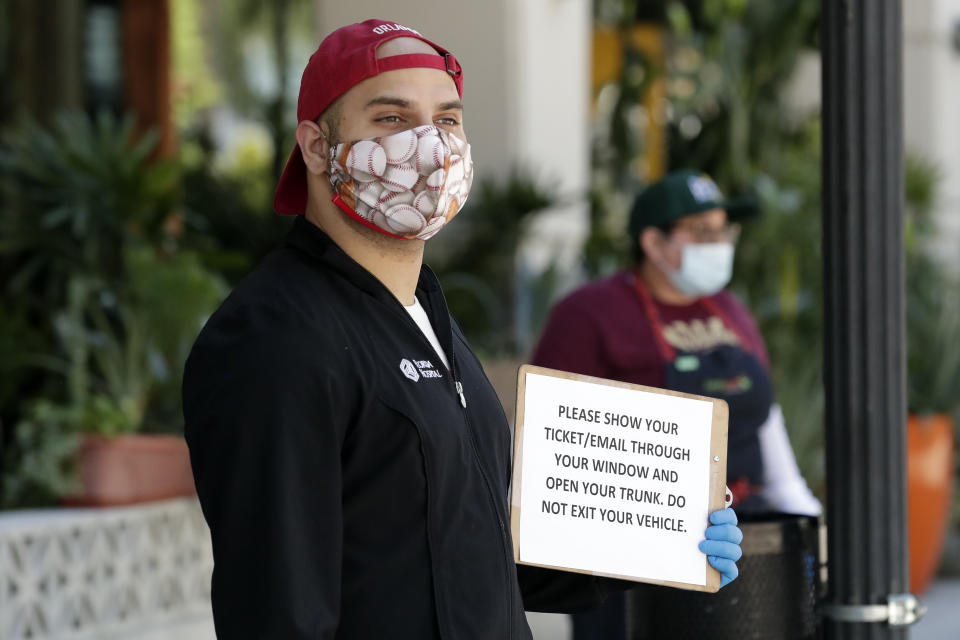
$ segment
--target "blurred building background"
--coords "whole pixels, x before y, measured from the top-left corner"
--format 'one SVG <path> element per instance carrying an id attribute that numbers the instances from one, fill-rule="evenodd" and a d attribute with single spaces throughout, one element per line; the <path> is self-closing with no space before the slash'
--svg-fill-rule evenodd
<path id="1" fill-rule="evenodd" d="M 292 145 L 299 74 L 322 36 L 338 26 L 373 16 L 396 20 L 453 49 L 465 68 L 465 124 L 479 172 L 467 213 L 428 245 L 428 260 L 439 273 L 452 308 L 490 372 L 511 415 L 515 366 L 527 357 L 552 303 L 575 285 L 629 264 L 626 213 L 634 192 L 671 168 L 692 167 L 710 172 L 727 192 L 758 197 L 765 213 L 744 230 L 732 287 L 755 313 L 770 350 L 779 397 L 803 473 L 823 497 L 822 280 L 820 253 L 819 0 L 509 0 L 434 2 L 299 0 L 9 0 L 0 7 L 0 439 L 2 450 L 0 573 L 18 578 L 0 583 L 0 638 L 119 637 L 212 637 L 205 601 L 210 560 L 203 522 L 191 498 L 156 501 L 185 493 L 178 383 L 183 360 L 202 322 L 234 284 L 281 239 L 291 221 L 271 213 L 272 188 Z M 960 392 L 960 0 L 911 0 L 904 4 L 909 406 L 915 416 L 941 415 L 940 422 L 917 420 L 917 438 L 937 452 L 953 447 Z M 960 504 L 957 490 L 946 514 L 918 513 L 910 531 L 944 531 L 946 552 L 929 560 L 946 576 L 960 574 Z M 137 466 L 179 470 L 166 484 L 129 491 L 134 473 L 113 461 L 107 447 L 120 442 L 121 461 L 149 446 L 148 461 Z M 952 469 L 937 497 L 943 503 L 957 475 Z M 68 509 L 64 506 L 140 503 L 134 506 Z"/>

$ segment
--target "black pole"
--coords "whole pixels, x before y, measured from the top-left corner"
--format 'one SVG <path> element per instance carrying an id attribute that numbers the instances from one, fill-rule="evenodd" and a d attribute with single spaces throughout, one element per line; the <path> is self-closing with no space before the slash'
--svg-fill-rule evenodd
<path id="1" fill-rule="evenodd" d="M 846 639 L 907 638 L 906 627 L 891 623 L 885 614 L 889 602 L 905 604 L 894 612 L 908 610 L 912 600 L 897 598 L 908 593 L 906 513 L 903 209 L 902 53 L 900 0 L 822 0 L 823 90 L 823 230 L 825 297 L 825 360 L 828 559 L 828 594 L 824 609 L 825 637 Z"/>

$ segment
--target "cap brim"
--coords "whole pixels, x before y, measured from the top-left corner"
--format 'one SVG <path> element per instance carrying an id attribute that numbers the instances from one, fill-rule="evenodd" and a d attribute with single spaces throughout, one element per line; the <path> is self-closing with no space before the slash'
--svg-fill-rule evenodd
<path id="1" fill-rule="evenodd" d="M 738 221 L 753 217 L 760 213 L 759 203 L 756 197 L 751 195 L 730 199 L 720 203 L 720 207 L 726 210 L 728 219 L 732 221 Z"/>
<path id="2" fill-rule="evenodd" d="M 278 182 L 273 204 L 276 213 L 284 215 L 300 215 L 305 213 L 307 201 L 306 167 L 299 146 L 295 145 Z"/>

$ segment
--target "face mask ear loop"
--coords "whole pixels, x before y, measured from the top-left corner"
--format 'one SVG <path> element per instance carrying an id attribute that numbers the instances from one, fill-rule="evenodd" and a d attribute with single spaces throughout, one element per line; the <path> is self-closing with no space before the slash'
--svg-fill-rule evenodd
<path id="1" fill-rule="evenodd" d="M 675 269 L 663 258 L 662 249 L 659 254 L 654 260 L 652 256 L 647 256 L 658 269 L 669 277 L 670 272 L 679 271 Z M 664 244 L 668 244 L 678 246 L 682 255 L 685 243 L 676 241 L 672 236 L 672 233 L 658 228 L 656 230 L 663 239 Z M 682 269 L 682 261 L 681 266 Z"/>
<path id="2" fill-rule="evenodd" d="M 328 147 L 328 151 L 327 162 L 329 165 L 330 158 L 329 154 L 331 153 L 335 145 L 333 145 L 320 124 L 320 120 L 319 119 L 313 122 L 318 125 L 319 131 L 323 140 L 327 143 Z M 328 175 L 330 171 L 328 166 L 327 171 Z"/>

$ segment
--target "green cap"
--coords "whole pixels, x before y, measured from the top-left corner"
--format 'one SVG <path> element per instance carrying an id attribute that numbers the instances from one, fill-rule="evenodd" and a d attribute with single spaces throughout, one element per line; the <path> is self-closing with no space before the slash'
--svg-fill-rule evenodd
<path id="1" fill-rule="evenodd" d="M 635 199 L 630 213 L 629 224 L 629 234 L 634 238 L 645 228 L 669 223 L 690 215 L 718 208 L 726 210 L 730 220 L 737 220 L 756 213 L 756 203 L 751 199 L 725 199 L 718 186 L 708 175 L 689 170 L 677 170 L 668 174 L 658 182 L 646 187 Z"/>

